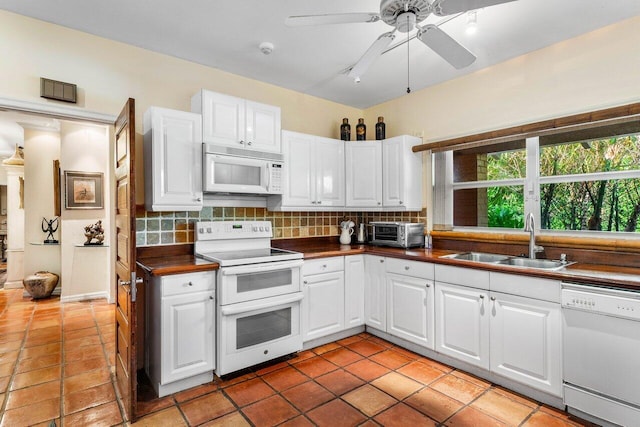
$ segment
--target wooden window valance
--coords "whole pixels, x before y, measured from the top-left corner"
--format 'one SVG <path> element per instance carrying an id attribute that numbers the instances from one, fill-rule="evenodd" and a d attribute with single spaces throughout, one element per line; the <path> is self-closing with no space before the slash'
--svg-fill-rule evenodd
<path id="1" fill-rule="evenodd" d="M 430 150 L 434 152 L 455 150 L 472 148 L 480 146 L 499 144 L 535 136 L 541 136 L 541 143 L 553 143 L 557 139 L 552 136 L 562 133 L 565 142 L 567 133 L 571 133 L 575 141 L 598 138 L 611 131 L 611 127 L 615 125 L 618 134 L 640 132 L 640 102 L 627 105 L 552 119 L 461 137 L 418 145 L 413 147 L 413 152 L 418 152 Z"/>

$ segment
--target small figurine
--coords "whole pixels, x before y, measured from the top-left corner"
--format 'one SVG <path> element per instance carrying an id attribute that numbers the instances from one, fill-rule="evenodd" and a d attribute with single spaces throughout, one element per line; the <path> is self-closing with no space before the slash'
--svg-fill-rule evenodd
<path id="1" fill-rule="evenodd" d="M 45 244 L 55 244 L 60 243 L 54 238 L 53 233 L 57 231 L 59 223 L 58 222 L 59 217 L 49 220 L 43 217 L 41 224 L 42 232 L 48 233 L 47 237 L 44 241 Z"/>
<path id="2" fill-rule="evenodd" d="M 84 235 L 88 239 L 84 243 L 84 245 L 102 245 L 104 238 L 104 232 L 100 219 L 95 224 L 89 225 L 84 227 L 85 231 Z M 91 242 L 94 238 L 97 242 Z"/>

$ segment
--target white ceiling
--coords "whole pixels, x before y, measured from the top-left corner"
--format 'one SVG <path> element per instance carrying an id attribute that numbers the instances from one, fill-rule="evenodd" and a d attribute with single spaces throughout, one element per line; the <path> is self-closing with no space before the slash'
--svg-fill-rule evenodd
<path id="1" fill-rule="evenodd" d="M 355 63 L 377 37 L 392 28 L 382 22 L 305 27 L 288 27 L 283 23 L 288 15 L 298 15 L 357 12 L 379 12 L 379 0 L 187 0 L 0 0 L 0 8 L 14 12 L 191 61 L 358 108 L 366 108 L 406 94 L 407 84 L 407 43 L 402 44 L 379 58 L 357 85 L 342 72 Z M 640 14 L 640 0 L 519 0 L 483 9 L 478 12 L 478 32 L 472 36 L 465 34 L 466 16 L 458 16 L 440 27 L 474 53 L 478 59 L 468 68 L 456 70 L 416 39 L 409 43 L 410 86 L 413 91 L 470 73 L 517 56 Z M 257 46 L 264 41 L 272 42 L 276 47 L 271 55 L 263 55 Z M 431 15 L 426 22 L 438 23 L 443 19 Z M 398 34 L 394 45 L 407 36 Z"/>

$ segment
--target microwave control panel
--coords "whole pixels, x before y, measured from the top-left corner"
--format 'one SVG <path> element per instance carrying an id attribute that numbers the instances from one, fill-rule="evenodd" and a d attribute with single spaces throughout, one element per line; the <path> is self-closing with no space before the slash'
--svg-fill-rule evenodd
<path id="1" fill-rule="evenodd" d="M 269 166 L 270 175 L 269 188 L 269 193 L 282 193 L 282 173 L 283 163 L 270 163 Z"/>

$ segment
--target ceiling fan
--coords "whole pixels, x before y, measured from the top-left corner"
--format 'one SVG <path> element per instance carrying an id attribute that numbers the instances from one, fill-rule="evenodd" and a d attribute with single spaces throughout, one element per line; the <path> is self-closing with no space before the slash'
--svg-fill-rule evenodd
<path id="1" fill-rule="evenodd" d="M 446 16 L 495 5 L 510 2 L 515 0 L 433 0 L 380 0 L 380 13 L 348 13 L 313 15 L 288 16 L 285 23 L 290 26 L 322 25 L 329 24 L 372 23 L 381 20 L 395 29 L 383 34 L 374 42 L 360 59 L 349 71 L 348 76 L 358 82 L 360 78 L 372 64 L 388 47 L 395 37 L 395 32 L 407 33 L 417 28 L 416 38 L 440 56 L 458 70 L 472 64 L 476 58 L 472 53 L 434 24 L 418 25 L 431 14 L 439 16 Z"/>

